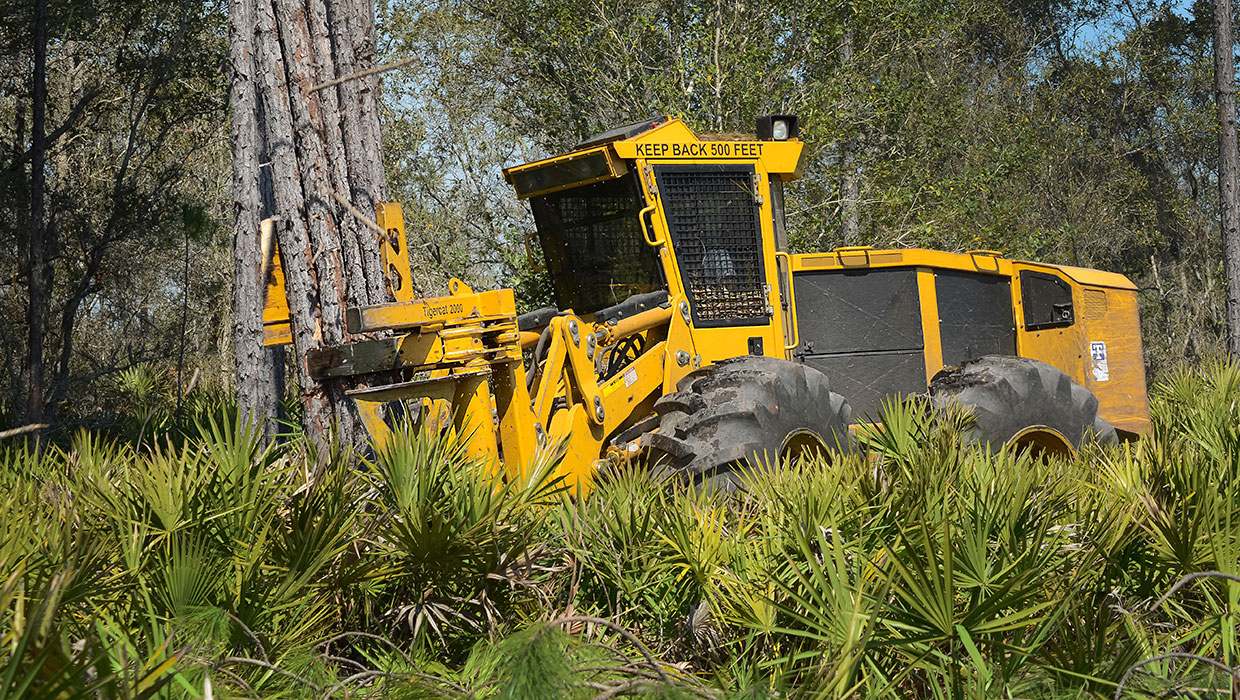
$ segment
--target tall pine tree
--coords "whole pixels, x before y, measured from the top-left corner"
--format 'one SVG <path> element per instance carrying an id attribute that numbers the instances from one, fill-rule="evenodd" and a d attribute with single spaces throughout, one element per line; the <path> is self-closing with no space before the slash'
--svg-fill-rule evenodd
<path id="1" fill-rule="evenodd" d="M 1227 323 L 1227 347 L 1232 356 L 1240 356 L 1240 207 L 1237 178 L 1238 161 L 1237 150 L 1236 95 L 1234 68 L 1234 45 L 1232 36 L 1230 0 L 1213 0 L 1215 91 L 1219 125 L 1219 189 L 1220 225 L 1223 242 L 1223 256 L 1226 285 L 1225 307 Z"/>
<path id="2" fill-rule="evenodd" d="M 315 348 L 349 341 L 344 324 L 345 308 L 387 301 L 378 237 L 345 207 L 346 200 L 372 222 L 385 185 L 377 106 L 377 75 L 365 74 L 373 65 L 375 54 L 374 9 L 368 0 L 232 0 L 234 156 L 236 354 L 238 365 L 238 395 L 243 411 L 255 416 L 269 410 L 267 379 L 272 374 L 255 360 L 262 355 L 261 294 L 258 211 L 263 201 L 259 183 L 270 183 L 270 203 L 289 303 L 294 359 L 306 432 L 320 439 L 334 428 L 348 441 L 361 440 L 362 432 L 349 400 L 337 389 L 320 385 L 310 376 L 307 357 Z"/>

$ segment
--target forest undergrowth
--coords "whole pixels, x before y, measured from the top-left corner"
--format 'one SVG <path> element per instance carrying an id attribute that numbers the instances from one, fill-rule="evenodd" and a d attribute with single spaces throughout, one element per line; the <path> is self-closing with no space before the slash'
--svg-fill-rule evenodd
<path id="1" fill-rule="evenodd" d="M 1228 697 L 1237 657 L 1240 590 L 1240 365 L 1220 362 L 1175 374 L 1152 390 L 1153 431 L 1139 442 L 1090 449 L 1067 461 L 962 445 L 960 416 L 936 416 L 917 403 L 890 404 L 881 425 L 862 432 L 855 456 L 754 470 L 745 494 L 716 494 L 654 485 L 640 469 L 605 475 L 587 498 L 571 498 L 542 465 L 526 483 L 506 483 L 471 462 L 452 438 L 406 432 L 366 457 L 337 446 L 320 453 L 295 434 L 270 447 L 229 418 L 226 406 L 198 407 L 192 429 L 148 417 L 122 438 L 86 432 L 37 452 L 15 441 L 4 444 L 0 466 L 0 698 L 614 698 L 1063 698 Z"/>

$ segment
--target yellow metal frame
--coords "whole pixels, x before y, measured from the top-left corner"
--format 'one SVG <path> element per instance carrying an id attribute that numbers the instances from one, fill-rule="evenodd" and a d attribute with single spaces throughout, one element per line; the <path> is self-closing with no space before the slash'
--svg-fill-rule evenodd
<path id="1" fill-rule="evenodd" d="M 393 402 L 427 405 L 448 403 L 454 429 L 464 438 L 468 454 L 515 479 L 525 479 L 545 449 L 560 457 L 556 474 L 579 493 L 587 492 L 600 465 L 605 438 L 644 415 L 653 397 L 695 367 L 691 362 L 669 374 L 664 367 L 677 361 L 668 340 L 687 336 L 687 327 L 670 305 L 645 311 L 615 323 L 597 323 L 568 312 L 552 319 L 545 330 L 549 338 L 544 356 L 532 370 L 538 373 L 532 392 L 528 390 L 521 349 L 533 344 L 517 330 L 513 292 L 506 289 L 477 293 L 453 279 L 451 296 L 351 309 L 348 315 L 350 332 L 358 334 L 398 330 L 400 335 L 326 349 L 311 356 L 313 371 L 322 378 L 343 380 L 374 440 L 381 443 L 391 435 L 382 407 Z M 645 350 L 618 374 L 600 383 L 595 367 L 596 354 L 637 333 L 646 338 Z M 361 375 L 373 377 L 385 371 L 416 378 L 351 388 L 349 378 Z"/>
<path id="2" fill-rule="evenodd" d="M 648 244 L 656 247 L 671 297 L 686 298 L 687 292 L 667 226 L 668 218 L 654 173 L 655 165 L 694 165 L 704 163 L 753 166 L 754 172 L 754 195 L 758 202 L 764 280 L 778 280 L 778 259 L 788 254 L 776 248 L 770 182 L 797 178 L 800 172 L 803 143 L 795 141 L 700 140 L 681 120 L 671 119 L 638 136 L 610 144 L 619 157 L 632 163 L 631 169 L 637 173 L 646 206 L 639 213 L 640 226 Z M 709 365 L 719 360 L 750 353 L 750 339 L 759 338 L 765 355 L 783 357 L 796 345 L 788 346 L 784 339 L 796 337 L 795 322 L 787 329 L 783 314 L 775 312 L 783 305 L 778 284 L 767 284 L 766 305 L 769 311 L 767 322 L 763 324 L 723 327 L 696 327 L 690 314 L 686 320 L 696 349 L 692 354 L 700 365 Z"/>
<path id="3" fill-rule="evenodd" d="M 284 276 L 274 232 L 275 219 L 268 218 L 260 223 L 260 233 L 262 245 L 264 284 L 264 304 L 263 315 L 264 345 L 284 345 L 292 342 L 291 330 Z"/>
<path id="4" fill-rule="evenodd" d="M 385 202 L 377 205 L 377 223 L 385 232 L 381 242 L 381 257 L 387 286 L 395 301 L 412 301 L 416 299 L 413 284 L 402 205 L 395 202 Z"/>

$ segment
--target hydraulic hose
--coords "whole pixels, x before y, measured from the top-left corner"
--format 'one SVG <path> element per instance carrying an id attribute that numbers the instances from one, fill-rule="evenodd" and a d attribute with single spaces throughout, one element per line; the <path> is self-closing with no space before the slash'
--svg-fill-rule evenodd
<path id="1" fill-rule="evenodd" d="M 532 359 L 530 370 L 526 375 L 527 391 L 532 390 L 538 369 L 544 358 L 543 357 L 550 339 L 552 326 L 549 323 L 543 330 L 535 347 Z"/>

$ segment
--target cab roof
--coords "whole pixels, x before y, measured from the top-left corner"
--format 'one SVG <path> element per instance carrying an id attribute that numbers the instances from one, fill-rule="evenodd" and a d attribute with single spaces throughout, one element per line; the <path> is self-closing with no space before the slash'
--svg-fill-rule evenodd
<path id="1" fill-rule="evenodd" d="M 698 137 L 679 118 L 665 117 L 624 125 L 590 138 L 563 154 L 507 168 L 502 173 L 523 199 L 612 179 L 628 174 L 631 164 L 677 163 L 682 164 L 720 163 L 753 163 L 755 168 L 778 180 L 789 180 L 799 178 L 804 144 L 798 140 L 770 141 L 716 137 Z"/>

